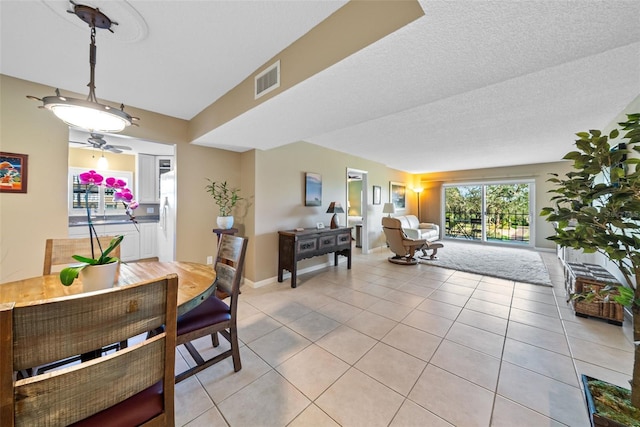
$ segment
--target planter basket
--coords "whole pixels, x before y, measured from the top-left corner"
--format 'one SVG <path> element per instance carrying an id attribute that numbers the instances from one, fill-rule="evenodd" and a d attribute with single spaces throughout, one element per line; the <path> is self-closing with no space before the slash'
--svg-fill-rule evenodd
<path id="1" fill-rule="evenodd" d="M 590 418 L 592 427 L 628 427 L 614 420 L 599 415 L 596 409 L 594 400 L 589 387 L 588 382 L 593 379 L 583 374 L 581 377 L 587 403 Z"/>
<path id="2" fill-rule="evenodd" d="M 619 285 L 615 278 L 603 268 L 597 265 L 591 264 L 567 263 L 566 268 L 566 278 L 569 292 L 577 294 L 594 291 L 597 295 L 606 285 L 613 286 Z M 624 307 L 615 301 L 608 301 L 596 300 L 589 302 L 577 300 L 572 300 L 572 304 L 576 315 L 584 317 L 588 316 L 601 318 L 618 325 L 622 325 L 624 318 Z M 616 294 L 612 290 L 611 295 Z"/>
<path id="3" fill-rule="evenodd" d="M 577 314 L 584 314 L 582 315 L 597 317 L 613 321 L 622 323 L 624 319 L 624 309 L 620 304 L 613 302 L 592 302 L 574 301 L 574 309 Z"/>

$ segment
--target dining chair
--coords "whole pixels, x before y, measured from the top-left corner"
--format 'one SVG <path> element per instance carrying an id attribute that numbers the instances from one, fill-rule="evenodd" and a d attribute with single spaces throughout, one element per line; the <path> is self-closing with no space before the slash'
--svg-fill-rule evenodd
<path id="1" fill-rule="evenodd" d="M 76 264 L 80 263 L 71 256 L 78 254 L 91 257 L 91 238 L 65 238 L 63 239 L 46 239 L 43 271 L 43 275 L 48 275 L 57 272 L 71 264 Z M 66 360 L 60 360 L 45 366 L 38 367 L 38 372 L 42 372 L 68 364 L 79 360 L 81 356 L 78 355 Z M 107 248 L 112 240 L 115 236 L 97 236 L 103 249 Z M 126 340 L 121 342 L 100 350 L 94 350 L 94 352 L 111 350 L 115 348 L 126 348 L 128 344 Z M 111 256 L 120 258 L 120 244 L 111 252 Z M 94 239 L 94 253 L 98 254 L 100 250 Z"/>
<path id="2" fill-rule="evenodd" d="M 0 303 L 0 423 L 3 427 L 22 426 L 101 426 L 174 425 L 174 382 L 178 276 L 173 274 L 165 277 L 135 284 L 35 303 Z M 56 370 L 22 379 L 18 378 L 16 372 L 105 346 L 132 337 L 138 337 L 139 343 L 101 357 Z M 145 333 L 164 325 L 168 325 L 162 333 L 145 339 Z"/>
<path id="3" fill-rule="evenodd" d="M 180 317 L 177 323 L 177 345 L 184 345 L 196 364 L 196 365 L 179 374 L 175 378 L 177 383 L 212 365 L 229 357 L 233 359 L 234 371 L 238 372 L 241 368 L 241 364 L 237 333 L 237 310 L 239 291 L 248 239 L 224 234 L 221 238 L 215 269 L 216 273 L 216 289 L 230 296 L 228 304 L 213 294 L 198 306 Z M 210 335 L 213 347 L 219 347 L 218 332 L 230 343 L 230 349 L 206 360 L 200 354 L 192 343 L 195 339 Z"/>
<path id="4" fill-rule="evenodd" d="M 55 270 L 54 267 L 61 267 L 57 270 L 64 268 L 70 264 L 79 263 L 72 256 L 76 254 L 91 257 L 91 238 L 68 238 L 66 239 L 46 239 L 43 275 L 49 275 Z M 103 249 L 108 248 L 110 241 L 116 236 L 100 236 L 98 238 Z M 120 258 L 120 246 L 118 246 L 109 254 L 114 257 Z M 94 239 L 94 253 L 99 255 L 99 249 Z"/>

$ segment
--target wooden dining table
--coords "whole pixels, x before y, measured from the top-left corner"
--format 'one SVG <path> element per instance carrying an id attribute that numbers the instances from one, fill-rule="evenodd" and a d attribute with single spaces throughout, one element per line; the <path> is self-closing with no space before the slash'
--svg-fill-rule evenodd
<path id="1" fill-rule="evenodd" d="M 165 262 L 149 261 L 147 262 L 125 263 L 120 265 L 115 286 L 124 286 L 161 277 L 174 273 L 178 275 L 178 317 L 197 306 L 215 291 L 216 272 L 211 266 L 190 262 Z M 80 294 L 86 292 L 80 279 L 76 279 L 72 285 L 64 286 L 60 281 L 58 273 L 49 275 L 39 276 L 11 282 L 0 284 L 0 303 L 14 302 L 18 304 L 39 303 L 47 300 Z"/>

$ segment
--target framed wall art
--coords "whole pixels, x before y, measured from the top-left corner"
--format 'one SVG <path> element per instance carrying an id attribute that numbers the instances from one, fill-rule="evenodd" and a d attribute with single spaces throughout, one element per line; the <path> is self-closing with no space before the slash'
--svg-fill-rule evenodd
<path id="1" fill-rule="evenodd" d="M 381 187 L 379 186 L 374 185 L 373 188 L 373 204 L 376 205 L 380 205 L 381 203 Z"/>
<path id="2" fill-rule="evenodd" d="M 321 206 L 322 202 L 322 178 L 320 174 L 316 173 L 306 172 L 305 175 L 305 206 Z"/>
<path id="3" fill-rule="evenodd" d="M 27 193 L 28 159 L 28 155 L 24 154 L 9 153 L 5 152 L 0 152 L 0 192 L 17 193 Z"/>
<path id="4" fill-rule="evenodd" d="M 394 182 L 390 182 L 390 190 L 389 188 L 390 196 L 390 202 L 394 205 L 396 212 L 399 211 L 405 210 L 406 206 L 406 185 L 402 183 Z"/>

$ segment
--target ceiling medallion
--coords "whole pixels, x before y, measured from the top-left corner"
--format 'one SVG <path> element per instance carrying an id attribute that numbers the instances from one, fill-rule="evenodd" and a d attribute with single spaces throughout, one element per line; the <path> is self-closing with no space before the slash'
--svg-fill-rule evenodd
<path id="1" fill-rule="evenodd" d="M 91 29 L 90 60 L 90 72 L 89 93 L 86 100 L 61 96 L 57 88 L 55 96 L 48 96 L 41 99 L 33 96 L 26 97 L 37 100 L 44 104 L 38 108 L 45 108 L 52 111 L 56 116 L 70 126 L 84 129 L 94 132 L 119 132 L 132 124 L 137 125 L 132 121 L 140 119 L 131 116 L 123 110 L 125 105 L 121 104 L 120 109 L 109 106 L 98 102 L 95 93 L 95 81 L 96 49 L 95 40 L 96 28 L 106 29 L 113 33 L 111 26 L 119 24 L 111 20 L 97 8 L 77 4 L 71 1 L 75 10 L 66 12 L 74 14 L 83 21 L 87 23 Z"/>

